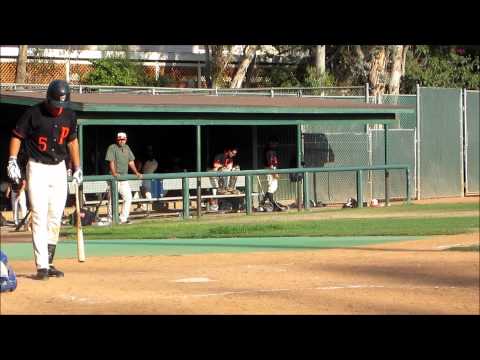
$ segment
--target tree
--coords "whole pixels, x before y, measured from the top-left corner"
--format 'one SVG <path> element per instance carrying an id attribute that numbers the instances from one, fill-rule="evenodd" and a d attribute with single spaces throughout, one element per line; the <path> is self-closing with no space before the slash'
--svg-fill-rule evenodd
<path id="1" fill-rule="evenodd" d="M 246 45 L 243 56 L 239 63 L 239 65 L 231 83 L 230 88 L 241 88 L 244 79 L 248 68 L 252 62 L 256 52 L 258 45 Z"/>
<path id="2" fill-rule="evenodd" d="M 218 87 L 222 87 L 227 81 L 227 70 L 230 63 L 233 57 L 232 51 L 233 45 L 207 45 L 206 52 L 208 57 L 209 67 L 209 73 L 207 73 L 208 81 L 207 81 L 210 85 L 211 88 Z"/>
<path id="3" fill-rule="evenodd" d="M 423 86 L 480 89 L 480 52 L 476 52 L 475 48 L 466 50 L 463 46 L 452 46 L 446 47 L 436 46 L 416 45 L 408 52 L 405 67 L 405 80 L 401 83 L 402 92 L 407 93 L 414 93 L 417 83 Z"/>
<path id="4" fill-rule="evenodd" d="M 320 75 L 324 74 L 326 69 L 325 62 L 325 45 L 316 45 L 316 69 L 319 74 Z"/>
<path id="5" fill-rule="evenodd" d="M 16 72 L 15 83 L 22 84 L 26 83 L 27 72 L 26 69 L 28 53 L 28 45 L 19 45 L 19 50 L 17 60 L 17 65 Z"/>
<path id="6" fill-rule="evenodd" d="M 388 85 L 388 94 L 399 94 L 400 89 L 401 77 L 405 75 L 405 67 L 406 55 L 408 51 L 408 46 L 394 45 L 391 57 L 392 67 L 390 74 L 390 79 Z"/>

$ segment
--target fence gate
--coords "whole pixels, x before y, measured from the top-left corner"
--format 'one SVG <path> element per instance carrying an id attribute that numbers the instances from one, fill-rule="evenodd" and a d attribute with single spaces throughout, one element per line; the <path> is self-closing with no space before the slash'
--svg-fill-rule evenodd
<path id="1" fill-rule="evenodd" d="M 410 177 L 410 194 L 414 194 L 415 184 L 415 129 L 392 129 L 388 131 L 388 142 L 389 146 L 388 151 L 389 162 L 393 164 L 408 164 L 411 170 Z M 385 164 L 384 140 L 384 130 L 369 130 L 372 134 L 371 139 L 372 157 L 372 161 L 371 165 L 381 165 Z M 370 181 L 366 188 L 368 196 L 363 198 L 370 198 L 385 199 L 385 175 L 384 171 L 372 171 Z M 390 170 L 390 198 L 406 198 L 406 192 L 405 185 L 406 183 L 405 172 L 401 170 Z"/>
<path id="2" fill-rule="evenodd" d="M 466 90 L 464 94 L 465 107 L 464 116 L 465 138 L 464 142 L 465 152 L 465 194 L 470 195 L 479 194 L 479 175 L 480 171 L 479 166 L 479 155 L 480 151 L 479 146 L 479 138 L 480 130 L 479 126 L 480 120 L 480 91 L 476 91 Z"/>
<path id="3" fill-rule="evenodd" d="M 418 119 L 418 171 L 417 175 L 419 180 L 417 186 L 418 198 L 450 197 L 463 196 L 463 132 L 461 107 L 462 103 L 462 89 L 447 89 L 418 87 L 419 100 Z"/>

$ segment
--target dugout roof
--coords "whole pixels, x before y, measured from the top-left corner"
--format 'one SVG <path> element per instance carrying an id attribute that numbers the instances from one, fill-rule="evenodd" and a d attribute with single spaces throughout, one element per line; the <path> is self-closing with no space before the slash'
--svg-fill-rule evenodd
<path id="1" fill-rule="evenodd" d="M 125 124 L 175 124 L 179 125 L 240 124 L 245 125 L 306 124 L 332 122 L 337 124 L 341 121 L 350 123 L 390 123 L 397 120 L 400 113 L 414 113 L 414 108 L 410 106 L 377 104 L 369 104 L 348 100 L 284 96 L 269 97 L 265 96 L 229 96 L 178 94 L 173 95 L 165 94 L 160 95 L 128 93 L 89 93 L 83 94 L 71 93 L 72 109 L 78 112 L 80 122 L 86 124 L 109 124 L 113 121 Z M 45 99 L 45 91 L 2 91 L 0 103 L 31 106 Z"/>

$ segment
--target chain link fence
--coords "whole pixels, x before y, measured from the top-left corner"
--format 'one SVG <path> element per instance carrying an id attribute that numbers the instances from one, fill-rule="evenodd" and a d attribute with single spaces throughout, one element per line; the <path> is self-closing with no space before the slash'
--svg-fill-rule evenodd
<path id="1" fill-rule="evenodd" d="M 362 103 L 408 105 L 415 107 L 416 111 L 412 114 L 400 113 L 398 123 L 390 127 L 391 161 L 411 164 L 413 180 L 411 184 L 422 198 L 461 195 L 464 187 L 467 194 L 479 194 L 479 146 L 478 136 L 480 91 L 466 91 L 462 112 L 462 90 L 421 88 L 418 95 L 384 95 L 380 97 L 369 96 L 366 86 L 340 87 L 267 87 L 272 82 L 263 68 L 247 76 L 249 88 L 235 89 L 223 88 L 207 89 L 204 64 L 144 62 L 144 72 L 149 79 L 170 78 L 169 87 L 116 87 L 81 85 L 82 78 L 93 69 L 91 62 L 68 59 L 53 60 L 29 58 L 27 64 L 27 84 L 20 85 L 24 89 L 45 90 L 52 79 L 69 79 L 73 92 L 124 92 L 160 94 L 176 93 L 203 94 L 226 96 L 259 96 L 274 97 L 278 96 L 311 97 L 334 99 L 346 99 Z M 359 125 L 343 126 L 331 125 L 313 129 L 306 127 L 304 133 L 324 133 L 335 155 L 335 161 L 324 166 L 367 165 L 382 163 L 383 136 L 382 125 L 368 126 Z M 312 195 L 325 202 L 342 201 L 355 194 L 355 173 L 319 173 L 311 180 L 316 189 Z M 19 86 L 14 84 L 16 72 L 16 59 L 0 59 L 0 81 L 2 89 L 13 89 Z M 383 184 L 384 176 L 381 172 L 364 174 L 366 196 L 380 198 L 384 196 Z M 282 176 L 280 181 L 279 198 L 295 197 L 296 186 L 289 181 L 288 176 Z M 400 171 L 398 176 L 392 173 L 391 195 L 402 197 L 405 191 L 403 175 Z M 294 153 L 295 139 L 281 139 L 290 153 Z M 315 146 L 315 142 L 305 141 L 305 158 Z M 416 107 L 417 101 L 421 102 L 418 115 Z M 441 147 L 438 139 L 445 139 Z M 417 129 L 417 117 L 421 120 Z M 417 135 L 418 145 L 414 144 Z"/>

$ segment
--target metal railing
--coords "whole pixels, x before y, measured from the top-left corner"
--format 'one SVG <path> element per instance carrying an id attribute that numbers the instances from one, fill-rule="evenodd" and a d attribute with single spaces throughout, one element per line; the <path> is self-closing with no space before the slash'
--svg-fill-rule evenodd
<path id="1" fill-rule="evenodd" d="M 275 173 L 278 174 L 303 174 L 303 180 L 297 183 L 297 205 L 298 211 L 301 211 L 301 198 L 303 198 L 303 209 L 310 209 L 309 184 L 309 178 L 310 174 L 324 172 L 337 172 L 356 171 L 356 190 L 358 207 L 363 207 L 363 185 L 362 176 L 364 171 L 385 171 L 386 175 L 390 170 L 404 170 L 406 175 L 406 202 L 410 202 L 410 169 L 409 165 L 401 164 L 393 164 L 389 165 L 365 166 L 358 166 L 331 168 L 295 168 L 270 170 L 266 169 L 252 170 L 244 170 L 228 172 L 228 176 L 245 176 L 245 209 L 247 215 L 252 215 L 252 204 L 253 176 L 266 175 Z M 206 171 L 208 172 L 190 172 L 155 174 L 144 174 L 142 179 L 147 180 L 176 179 L 182 179 L 182 195 L 183 207 L 182 211 L 184 220 L 190 218 L 190 195 L 189 178 L 214 177 L 223 177 L 227 175 L 223 172 Z M 84 181 L 107 181 L 111 182 L 113 223 L 117 225 L 119 221 L 118 214 L 118 208 L 119 200 L 118 189 L 116 185 L 116 181 L 135 180 L 139 179 L 134 175 L 123 175 L 116 177 L 109 175 L 94 175 L 90 176 L 84 176 Z M 387 190 L 389 186 L 389 177 L 386 176 L 385 203 L 388 206 L 390 199 Z M 201 208 L 197 206 L 197 216 L 200 217 L 201 212 Z M 201 199 L 201 192 L 197 194 Z M 69 177 L 69 182 L 73 179 Z M 197 199 L 198 203 L 201 201 Z"/>
<path id="2" fill-rule="evenodd" d="M 362 86 L 338 87 L 279 87 L 257 88 L 242 88 L 238 89 L 222 88 L 190 88 L 168 87 L 128 86 L 85 85 L 70 84 L 71 90 L 76 93 L 116 93 L 120 92 L 124 93 L 160 95 L 165 94 L 194 94 L 224 96 L 264 96 L 268 97 L 283 96 L 306 97 L 336 97 L 341 96 L 350 97 L 365 96 L 365 91 L 366 87 Z M 49 84 L 30 84 L 0 83 L 0 89 L 19 91 L 33 91 L 46 90 Z M 353 93 L 359 95 L 350 95 Z"/>

